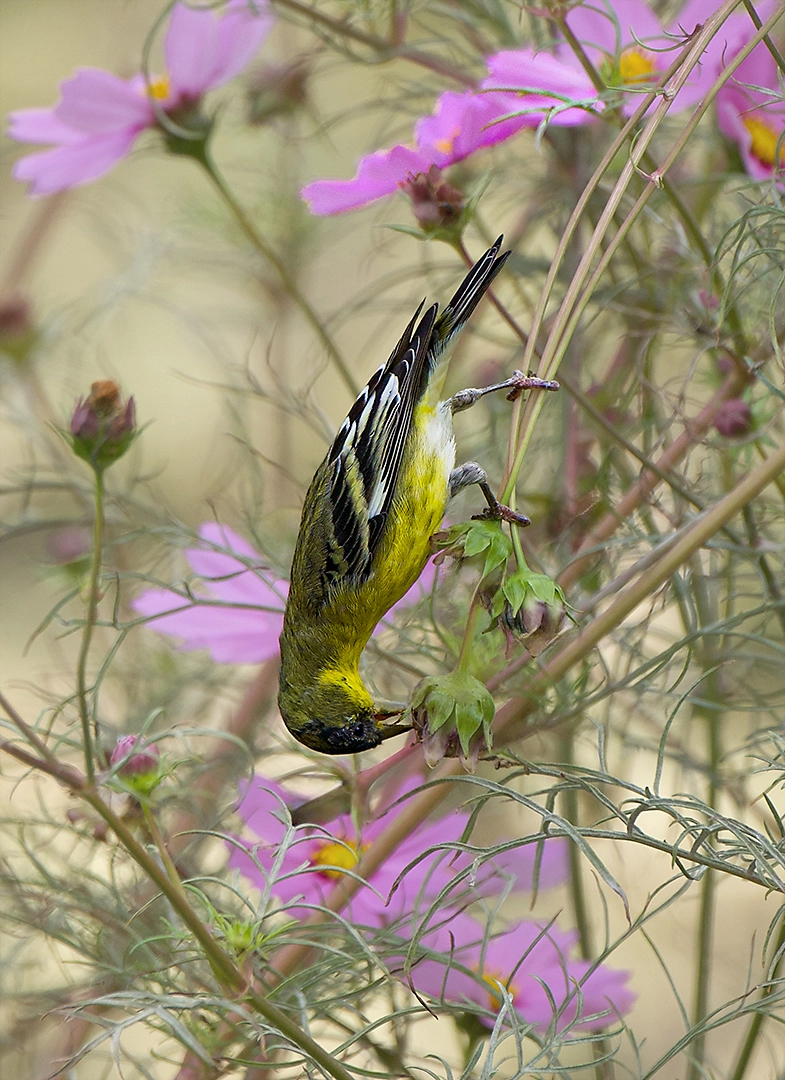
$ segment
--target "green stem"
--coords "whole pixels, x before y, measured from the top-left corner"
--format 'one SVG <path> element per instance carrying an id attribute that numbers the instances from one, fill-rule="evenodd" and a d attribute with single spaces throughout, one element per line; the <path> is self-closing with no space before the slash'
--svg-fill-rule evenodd
<path id="1" fill-rule="evenodd" d="M 627 189 L 639 172 L 650 143 L 670 107 L 670 100 L 664 99 L 656 105 L 640 132 L 638 125 L 659 94 L 647 94 L 607 151 L 581 195 L 560 241 L 537 305 L 522 366 L 525 370 L 530 366 L 551 293 L 569 243 L 592 195 L 605 175 L 613 158 L 627 139 L 637 132 L 637 138 L 587 245 L 582 259 L 550 328 L 548 340 L 542 352 L 538 373 L 543 378 L 553 378 L 572 334 L 610 261 L 655 190 L 663 186 L 665 175 L 678 157 L 701 119 L 722 87 L 783 14 L 781 10 L 774 12 L 764 25 L 726 66 L 722 74 L 706 94 L 659 167 L 648 179 L 646 186 L 621 226 L 597 259 L 602 243 Z M 671 96 L 680 90 L 711 37 L 736 4 L 729 0 L 691 40 L 662 79 Z M 540 397 L 527 400 L 515 441 L 511 439 L 507 480 L 501 495 L 501 500 L 508 503 L 542 404 Z"/>
<path id="2" fill-rule="evenodd" d="M 85 765 L 88 782 L 92 785 L 95 775 L 95 757 L 94 742 L 98 747 L 97 711 L 93 702 L 93 711 L 95 719 L 95 731 L 91 731 L 90 712 L 87 697 L 87 681 L 86 672 L 89 653 L 93 632 L 97 617 L 97 609 L 99 598 L 99 584 L 104 532 L 104 488 L 103 471 L 95 469 L 95 502 L 93 540 L 86 615 L 77 663 L 77 699 L 82 731 Z"/>
<path id="3" fill-rule="evenodd" d="M 343 357 L 315 311 L 299 288 L 282 259 L 253 224 L 242 206 L 237 200 L 209 154 L 208 148 L 204 145 L 191 155 L 202 166 L 244 234 L 254 247 L 274 268 L 286 290 L 303 313 L 317 335 L 351 394 L 356 397 L 359 388 Z"/>
<path id="4" fill-rule="evenodd" d="M 182 880 L 170 855 L 151 809 L 146 803 L 142 803 L 143 816 L 151 837 L 159 854 L 163 866 L 172 885 L 177 891 L 182 900 L 190 906 L 190 901 Z"/>
<path id="5" fill-rule="evenodd" d="M 743 1080 L 745 1074 L 755 1048 L 766 1015 L 762 1008 L 755 1012 L 734 1068 L 729 1075 L 729 1080 Z M 785 912 L 780 913 L 780 931 L 776 940 L 774 956 L 779 954 L 779 958 L 775 966 L 768 983 L 763 989 L 759 1000 L 761 1006 L 772 993 L 782 967 L 785 947 Z"/>
<path id="6" fill-rule="evenodd" d="M 316 1062 L 335 1080 L 353 1080 L 350 1073 L 281 1010 L 255 989 L 247 985 L 247 979 L 231 958 L 221 947 L 194 911 L 181 884 L 177 888 L 164 870 L 137 839 L 128 827 L 103 801 L 97 793 L 86 788 L 78 792 L 110 826 L 128 853 L 159 888 L 199 943 L 216 977 L 223 987 L 232 992 L 255 1009 L 291 1042 Z"/>
<path id="7" fill-rule="evenodd" d="M 454 670 L 462 672 L 466 671 L 470 663 L 478 622 L 484 611 L 478 596 L 479 585 L 472 598 L 466 626 L 459 653 Z"/>
<path id="8" fill-rule="evenodd" d="M 746 505 L 779 476 L 785 468 L 785 447 L 780 447 L 713 507 L 695 521 L 679 540 L 651 567 L 617 597 L 614 602 L 553 657 L 531 680 L 527 697 L 511 700 L 497 712 L 494 728 L 495 745 L 504 746 L 525 735 L 525 722 L 541 694 L 561 679 L 634 611 L 637 606 L 669 580 L 680 566 Z M 462 775 L 462 767 L 455 758 L 443 762 L 431 775 L 428 787 L 412 798 L 363 855 L 356 868 L 357 878 L 346 878 L 335 887 L 325 901 L 325 910 L 308 919 L 307 926 L 317 925 L 329 918 L 328 913 L 342 910 L 360 887 L 361 879 L 368 880 L 399 846 L 450 794 L 453 786 L 442 781 Z M 313 946 L 307 942 L 285 947 L 274 958 L 273 966 L 281 978 L 297 969 L 311 953 Z M 614 833 L 607 838 L 640 843 L 673 855 L 672 845 L 647 837 Z M 688 849 L 678 856 L 701 866 L 709 862 L 701 853 Z M 749 881 L 749 874 L 744 868 L 724 867 L 725 872 Z"/>

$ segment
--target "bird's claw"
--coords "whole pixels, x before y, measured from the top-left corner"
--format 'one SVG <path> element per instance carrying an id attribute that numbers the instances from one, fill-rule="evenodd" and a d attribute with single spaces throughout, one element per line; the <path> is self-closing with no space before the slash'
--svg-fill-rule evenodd
<path id="1" fill-rule="evenodd" d="M 531 524 L 530 520 L 527 516 L 518 513 L 506 505 L 497 502 L 494 507 L 487 507 L 481 514 L 473 515 L 471 520 L 480 520 L 503 521 L 516 525 L 520 527 L 525 527 Z"/>
<path id="2" fill-rule="evenodd" d="M 532 375 L 524 375 L 523 371 L 516 370 L 508 381 L 511 389 L 507 396 L 507 400 L 514 401 L 526 390 L 538 389 L 552 391 L 556 391 L 560 389 L 560 384 L 554 380 L 544 380 Z"/>

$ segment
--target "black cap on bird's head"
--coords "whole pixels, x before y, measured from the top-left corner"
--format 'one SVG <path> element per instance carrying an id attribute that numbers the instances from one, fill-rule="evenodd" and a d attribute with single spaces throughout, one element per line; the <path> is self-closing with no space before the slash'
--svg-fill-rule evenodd
<path id="1" fill-rule="evenodd" d="M 323 719 L 312 719 L 303 726 L 295 729 L 287 723 L 290 730 L 300 742 L 312 749 L 327 754 L 344 754 L 357 753 L 380 745 L 385 737 L 376 719 L 372 716 L 355 716 L 332 720 L 328 722 Z"/>
<path id="2" fill-rule="evenodd" d="M 314 681 L 302 691 L 297 681 L 291 681 L 282 671 L 278 702 L 282 717 L 287 728 L 297 740 L 312 749 L 327 754 L 342 754 L 357 753 L 380 745 L 383 740 L 407 729 L 383 723 L 393 714 L 387 711 L 380 713 L 357 675 L 335 671 Z"/>

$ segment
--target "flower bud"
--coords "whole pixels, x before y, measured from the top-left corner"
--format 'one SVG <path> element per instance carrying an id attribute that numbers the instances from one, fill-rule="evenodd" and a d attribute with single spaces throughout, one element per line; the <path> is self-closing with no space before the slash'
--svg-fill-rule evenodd
<path id="1" fill-rule="evenodd" d="M 443 179 L 439 170 L 434 164 L 427 172 L 411 176 L 399 186 L 410 198 L 414 215 L 424 233 L 434 233 L 439 230 L 454 231 L 460 220 L 466 205 L 463 194 L 456 188 Z"/>
<path id="2" fill-rule="evenodd" d="M 110 766 L 117 766 L 116 775 L 121 776 L 128 786 L 138 793 L 146 795 L 150 794 L 159 783 L 162 778 L 159 749 L 156 744 L 147 742 L 143 737 L 136 735 L 128 735 L 119 738 L 110 756 Z"/>
<path id="3" fill-rule="evenodd" d="M 495 710 L 493 697 L 481 682 L 466 672 L 457 669 L 448 674 L 426 677 L 414 689 L 411 701 L 413 727 L 423 746 L 426 763 L 432 768 L 444 757 L 458 757 L 465 769 L 471 772 L 475 770 L 481 751 L 491 749 L 491 725 Z"/>
<path id="4" fill-rule="evenodd" d="M 78 399 L 70 424 L 73 450 L 80 457 L 89 463 L 97 472 L 101 472 L 125 453 L 136 435 L 134 397 L 123 403 L 119 386 L 111 380 L 100 380 L 92 384 L 90 393 L 85 400 Z"/>
<path id="5" fill-rule="evenodd" d="M 275 117 L 290 115 L 306 103 L 309 70 L 302 58 L 288 64 L 271 64 L 263 66 L 254 76 L 248 91 L 248 121 L 254 125 L 263 125 Z"/>
<path id="6" fill-rule="evenodd" d="M 5 353 L 14 361 L 22 363 L 37 343 L 39 335 L 32 318 L 30 303 L 22 296 L 14 296 L 8 299 L 0 299 L 0 352 Z"/>
<path id="7" fill-rule="evenodd" d="M 719 434 L 726 438 L 737 438 L 749 434 L 753 428 L 753 418 L 751 410 L 745 401 L 740 398 L 731 398 L 720 405 L 714 417 L 714 427 Z"/>

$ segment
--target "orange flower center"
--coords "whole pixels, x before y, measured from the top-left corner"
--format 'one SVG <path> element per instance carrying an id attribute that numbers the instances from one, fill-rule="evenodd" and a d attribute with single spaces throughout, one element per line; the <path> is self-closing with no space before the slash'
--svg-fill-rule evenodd
<path id="1" fill-rule="evenodd" d="M 765 165 L 774 166 L 776 157 L 778 166 L 785 162 L 785 153 L 783 149 L 783 132 L 777 130 L 766 122 L 756 117 L 751 116 L 742 119 L 751 136 L 751 153 Z"/>
<path id="2" fill-rule="evenodd" d="M 621 83 L 627 85 L 651 82 L 658 72 L 654 59 L 651 55 L 637 45 L 623 51 L 618 62 L 618 72 Z"/>
<path id="3" fill-rule="evenodd" d="M 453 152 L 455 141 L 460 133 L 460 128 L 455 126 L 449 136 L 436 140 L 434 145 L 436 149 L 443 153 L 448 154 Z"/>
<path id="4" fill-rule="evenodd" d="M 356 844 L 346 841 L 340 843 L 336 841 L 326 841 L 316 849 L 310 857 L 311 864 L 327 877 L 338 879 L 342 876 L 341 870 L 353 870 L 358 862 L 361 851 Z"/>
<path id="5" fill-rule="evenodd" d="M 504 1002 L 504 990 L 509 997 L 513 999 L 518 995 L 518 988 L 503 977 L 503 973 L 499 971 L 493 971 L 482 974 L 482 978 L 488 989 L 488 993 L 489 1007 L 493 1010 L 498 1009 Z"/>

